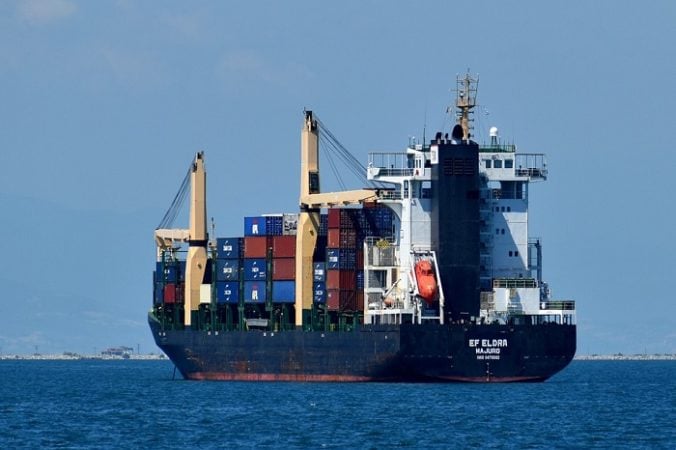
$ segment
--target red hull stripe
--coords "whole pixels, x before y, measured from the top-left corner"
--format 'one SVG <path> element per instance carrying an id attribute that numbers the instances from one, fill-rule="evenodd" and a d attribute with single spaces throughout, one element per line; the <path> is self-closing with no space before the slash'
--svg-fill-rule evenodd
<path id="1" fill-rule="evenodd" d="M 296 381 L 319 382 L 356 382 L 379 381 L 380 379 L 364 376 L 342 375 L 332 375 L 290 374 L 252 373 L 234 373 L 212 372 L 197 372 L 187 374 L 186 377 L 191 380 L 235 381 Z"/>
<path id="2" fill-rule="evenodd" d="M 542 381 L 546 378 L 535 376 L 525 376 L 503 377 L 497 377 L 493 376 L 489 377 L 484 376 L 478 377 L 471 377 L 453 376 L 448 377 L 439 377 L 440 380 L 455 382 L 464 382 L 487 383 L 487 382 L 494 383 L 521 382 L 531 382 Z"/>
<path id="3" fill-rule="evenodd" d="M 200 372 L 196 372 L 185 375 L 190 380 L 231 381 L 269 381 L 322 382 L 358 382 L 381 381 L 397 381 L 397 378 L 379 378 L 364 376 L 345 375 L 293 374 L 249 373 Z M 436 377 L 427 381 L 452 382 L 495 383 L 520 382 L 530 382 L 543 381 L 544 377 L 530 376 L 500 377 L 473 377 L 452 376 L 448 377 Z"/>

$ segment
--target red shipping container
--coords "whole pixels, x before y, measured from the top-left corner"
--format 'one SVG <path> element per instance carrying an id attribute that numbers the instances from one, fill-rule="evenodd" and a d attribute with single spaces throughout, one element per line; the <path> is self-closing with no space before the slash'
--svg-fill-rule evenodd
<path id="1" fill-rule="evenodd" d="M 356 255 L 356 266 L 357 270 L 363 270 L 364 266 L 364 256 L 363 247 L 359 247 L 357 250 Z"/>
<path id="2" fill-rule="evenodd" d="M 328 230 L 327 247 L 330 248 L 340 248 L 340 229 L 338 228 L 329 228 Z"/>
<path id="3" fill-rule="evenodd" d="M 178 283 L 176 287 L 176 303 L 180 304 L 184 303 L 185 291 L 185 284 L 183 283 Z"/>
<path id="4" fill-rule="evenodd" d="M 266 258 L 268 246 L 267 237 L 263 236 L 256 237 L 244 237 L 244 258 Z"/>
<path id="5" fill-rule="evenodd" d="M 172 304 L 176 303 L 176 285 L 172 283 L 171 283 L 164 285 L 163 297 L 165 305 L 166 304 Z"/>
<path id="6" fill-rule="evenodd" d="M 341 290 L 339 298 L 339 311 L 356 311 L 357 306 L 356 291 L 352 290 Z"/>
<path id="7" fill-rule="evenodd" d="M 295 280 L 295 270 L 296 262 L 295 258 L 274 258 L 273 261 L 273 272 L 272 279 L 276 281 L 279 280 Z"/>
<path id="8" fill-rule="evenodd" d="M 329 229 L 334 228 L 340 228 L 341 222 L 340 218 L 341 216 L 340 211 L 342 211 L 338 208 L 332 208 L 328 209 L 328 227 Z"/>
<path id="9" fill-rule="evenodd" d="M 340 294 L 340 290 L 327 290 L 326 299 L 326 303 L 327 309 L 333 311 L 337 311 L 339 308 L 340 300 L 339 302 Z"/>
<path id="10" fill-rule="evenodd" d="M 363 290 L 361 290 L 356 292 L 356 310 L 359 311 L 363 311 L 364 309 L 364 294 Z"/>
<path id="11" fill-rule="evenodd" d="M 340 270 L 330 269 L 326 271 L 326 286 L 327 290 L 333 289 L 348 290 L 354 290 L 356 286 L 356 271 L 352 270 Z"/>
<path id="12" fill-rule="evenodd" d="M 296 236 L 292 235 L 283 235 L 281 236 L 273 236 L 272 242 L 273 254 L 273 258 L 294 258 L 296 253 Z"/>

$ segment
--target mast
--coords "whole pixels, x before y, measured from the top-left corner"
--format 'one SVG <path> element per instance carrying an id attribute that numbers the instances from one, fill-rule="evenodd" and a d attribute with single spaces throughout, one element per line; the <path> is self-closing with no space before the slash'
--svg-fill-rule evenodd
<path id="1" fill-rule="evenodd" d="M 469 123 L 473 120 L 469 117 L 473 113 L 472 109 L 476 106 L 476 100 L 478 85 L 478 78 L 472 78 L 468 72 L 463 78 L 457 77 L 456 80 L 456 107 L 457 123 L 462 127 L 463 135 L 462 139 L 467 140 L 471 138 L 471 132 L 472 127 Z"/>
<path id="2" fill-rule="evenodd" d="M 188 328 L 191 324 L 192 312 L 198 309 L 200 294 L 200 287 L 203 280 L 206 267 L 207 255 L 206 251 L 207 243 L 206 196 L 206 174 L 204 166 L 203 152 L 198 152 L 192 165 L 190 177 L 191 183 L 189 243 L 189 249 L 186 261 L 185 303 L 184 324 Z"/>

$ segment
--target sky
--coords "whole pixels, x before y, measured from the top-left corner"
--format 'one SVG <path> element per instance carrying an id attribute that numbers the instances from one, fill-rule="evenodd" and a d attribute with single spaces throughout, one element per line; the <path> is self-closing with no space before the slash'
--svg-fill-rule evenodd
<path id="1" fill-rule="evenodd" d="M 150 1 L 6 0 L 0 3 L 0 233 L 4 236 L 0 261 L 0 353 L 90 353 L 121 344 L 157 353 L 145 319 L 152 300 L 153 232 L 172 200 L 195 152 L 205 150 L 208 188 L 208 216 L 214 218 L 217 236 L 242 235 L 242 216 L 297 211 L 300 131 L 303 109 L 313 110 L 338 138 L 364 165 L 370 151 L 402 151 L 412 137 L 450 129 L 451 120 L 445 109 L 452 103 L 456 76 L 469 70 L 480 77 L 474 134 L 479 142 L 488 139 L 488 128 L 498 126 L 502 140 L 515 143 L 521 152 L 546 153 L 550 179 L 531 188 L 530 235 L 543 238 L 545 276 L 556 298 L 577 301 L 578 353 L 676 353 L 676 298 L 670 284 L 676 277 L 676 240 L 670 237 L 676 227 L 674 126 L 676 97 L 676 3 L 666 0 L 641 3 L 619 0 L 586 2 L 314 1 Z M 334 187 L 324 176 L 322 190 Z"/>

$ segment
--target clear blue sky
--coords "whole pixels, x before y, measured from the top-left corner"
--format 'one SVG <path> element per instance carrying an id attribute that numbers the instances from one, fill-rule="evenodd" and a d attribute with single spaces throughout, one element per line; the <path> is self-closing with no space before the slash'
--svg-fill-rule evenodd
<path id="1" fill-rule="evenodd" d="M 299 134 L 303 107 L 315 110 L 346 147 L 364 162 L 369 151 L 401 151 L 410 137 L 448 127 L 447 107 L 456 75 L 469 69 L 480 77 L 476 136 L 481 140 L 493 124 L 523 152 L 547 152 L 551 179 L 532 188 L 531 234 L 544 238 L 544 272 L 557 298 L 574 298 L 578 303 L 579 353 L 676 352 L 676 300 L 670 283 L 676 279 L 674 230 L 676 226 L 674 125 L 676 97 L 676 4 L 671 1 L 635 2 L 611 0 L 588 2 L 392 2 L 388 1 L 296 2 L 6 0 L 0 3 L 0 188 L 2 248 L 0 263 L 0 352 L 89 352 L 116 345 L 140 345 L 142 351 L 156 351 L 144 320 L 151 301 L 154 252 L 152 234 L 179 185 L 194 151 L 206 150 L 210 210 L 221 236 L 241 234 L 243 215 L 297 210 Z"/>

